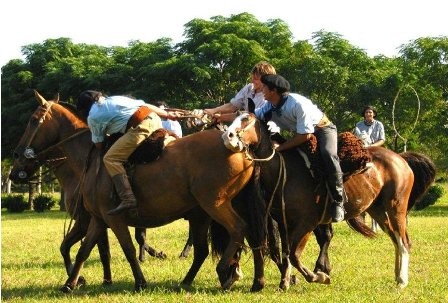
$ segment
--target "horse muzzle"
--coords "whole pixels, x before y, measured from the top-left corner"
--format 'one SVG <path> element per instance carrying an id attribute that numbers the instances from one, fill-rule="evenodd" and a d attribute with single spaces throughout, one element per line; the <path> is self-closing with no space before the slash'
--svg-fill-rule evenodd
<path id="1" fill-rule="evenodd" d="M 232 132 L 227 131 L 222 134 L 222 139 L 225 146 L 225 147 L 233 152 L 240 152 L 244 150 L 244 148 L 243 144 L 233 132 Z"/>
<path id="2" fill-rule="evenodd" d="M 30 176 L 26 171 L 22 170 L 18 170 L 14 171 L 13 169 L 9 175 L 9 179 L 15 183 L 27 183 L 29 180 L 29 176 Z"/>

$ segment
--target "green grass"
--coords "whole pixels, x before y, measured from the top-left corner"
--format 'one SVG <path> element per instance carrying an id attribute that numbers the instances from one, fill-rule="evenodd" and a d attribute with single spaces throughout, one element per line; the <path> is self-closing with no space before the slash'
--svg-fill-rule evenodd
<path id="1" fill-rule="evenodd" d="M 133 291 L 134 283 L 130 268 L 113 234 L 109 232 L 112 259 L 113 285 L 106 287 L 102 286 L 102 269 L 96 247 L 81 272 L 88 284 L 70 294 L 63 294 L 59 290 L 67 278 L 59 251 L 59 246 L 63 236 L 64 225 L 69 223 L 65 213 L 55 210 L 38 214 L 31 210 L 21 214 L 12 214 L 2 211 L 1 284 L 2 302 L 216 302 L 418 302 L 448 302 L 448 284 L 445 271 L 448 263 L 448 193 L 435 204 L 422 211 L 412 211 L 409 217 L 409 232 L 412 242 L 408 287 L 401 291 L 396 288 L 394 280 L 394 248 L 389 238 L 381 231 L 376 239 L 369 240 L 352 231 L 344 223 L 334 224 L 335 234 L 329 251 L 333 267 L 331 285 L 309 284 L 294 270 L 299 282 L 286 292 L 278 292 L 279 273 L 272 261 L 267 261 L 266 266 L 267 287 L 260 293 L 249 293 L 253 275 L 253 264 L 250 251 L 242 255 L 241 265 L 245 275 L 229 292 L 221 291 L 215 270 L 216 262 L 209 257 L 195 279 L 192 290 L 178 290 L 177 286 L 189 268 L 193 257 L 183 260 L 177 259 L 187 237 L 187 221 L 181 220 L 160 228 L 148 230 L 148 242 L 169 255 L 164 261 L 148 257 L 142 268 L 149 285 L 147 289 L 139 293 Z M 309 268 L 313 268 L 318 249 L 315 240 L 311 239 L 302 259 Z M 72 250 L 74 256 L 79 245 Z"/>

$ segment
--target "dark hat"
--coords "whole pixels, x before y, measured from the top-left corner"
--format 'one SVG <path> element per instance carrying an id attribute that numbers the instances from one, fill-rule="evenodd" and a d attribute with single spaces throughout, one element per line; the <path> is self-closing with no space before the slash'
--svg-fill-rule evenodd
<path id="1" fill-rule="evenodd" d="M 270 90 L 276 88 L 279 93 L 289 92 L 290 88 L 290 85 L 288 81 L 283 77 L 279 75 L 275 74 L 271 74 L 267 75 L 263 75 L 261 78 L 261 82 L 267 86 L 268 86 Z"/>
<path id="2" fill-rule="evenodd" d="M 371 105 L 367 105 L 367 107 L 366 105 L 361 113 L 361 116 L 365 117 L 364 116 L 366 111 L 368 110 L 372 110 L 374 114 L 374 119 L 377 115 L 377 111 L 375 107 Z"/>

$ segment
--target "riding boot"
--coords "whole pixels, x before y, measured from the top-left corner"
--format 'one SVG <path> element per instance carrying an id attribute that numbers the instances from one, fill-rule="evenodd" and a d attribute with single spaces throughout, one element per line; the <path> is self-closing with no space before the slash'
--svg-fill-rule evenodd
<path id="1" fill-rule="evenodd" d="M 112 177 L 112 179 L 121 202 L 118 207 L 109 211 L 107 214 L 110 215 L 116 215 L 125 210 L 137 207 L 137 202 L 128 179 L 126 173 L 122 174 L 119 174 Z"/>
<path id="2" fill-rule="evenodd" d="M 335 174 L 329 176 L 329 182 L 330 189 L 333 199 L 332 207 L 331 208 L 332 222 L 339 222 L 344 220 L 345 212 L 344 205 L 345 199 L 345 195 L 343 185 L 342 174 Z"/>

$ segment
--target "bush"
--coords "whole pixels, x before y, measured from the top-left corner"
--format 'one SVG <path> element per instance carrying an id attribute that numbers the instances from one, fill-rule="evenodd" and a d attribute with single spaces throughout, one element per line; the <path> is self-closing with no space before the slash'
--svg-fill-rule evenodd
<path id="1" fill-rule="evenodd" d="M 47 210 L 50 210 L 56 203 L 56 201 L 52 196 L 44 194 L 43 194 L 36 196 L 33 200 L 33 207 L 36 212 L 43 212 Z"/>
<path id="2" fill-rule="evenodd" d="M 8 195 L 2 196 L 2 208 L 6 208 L 9 212 L 16 213 L 20 213 L 24 211 L 28 207 L 28 203 L 25 198 L 24 195 L 18 194 L 10 194 Z"/>
<path id="3" fill-rule="evenodd" d="M 441 185 L 437 184 L 434 184 L 434 185 L 430 187 L 428 191 L 422 199 L 418 202 L 416 204 L 414 207 L 417 210 L 421 210 L 431 205 L 435 204 L 436 201 L 444 195 L 444 189 Z"/>

